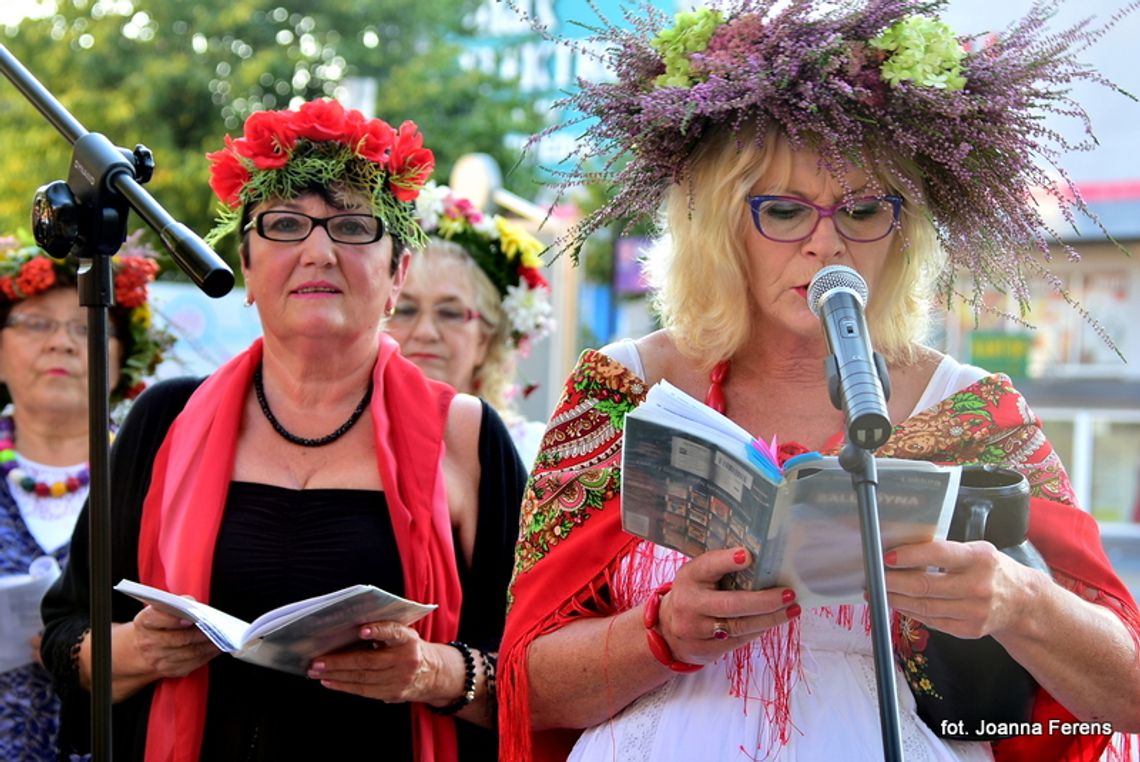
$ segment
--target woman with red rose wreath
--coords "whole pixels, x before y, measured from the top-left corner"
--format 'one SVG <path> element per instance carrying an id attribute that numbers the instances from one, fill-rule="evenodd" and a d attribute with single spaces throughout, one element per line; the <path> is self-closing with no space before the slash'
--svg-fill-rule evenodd
<path id="1" fill-rule="evenodd" d="M 326 99 L 286 110 L 254 113 L 239 138 L 225 138 L 225 148 L 210 155 L 213 188 L 226 207 L 208 241 L 236 231 L 248 298 L 257 307 L 265 336 L 205 380 L 179 379 L 158 385 L 139 400 L 120 433 L 112 460 L 116 534 L 112 574 L 197 598 L 249 622 L 271 608 L 356 584 L 371 584 L 439 608 L 412 626 L 373 621 L 360 626 L 358 646 L 315 659 L 304 676 L 289 675 L 223 656 L 196 628 L 123 596 L 114 600 L 113 661 L 115 760 L 353 759 L 384 749 L 385 758 L 420 762 L 494 757 L 495 662 L 524 473 L 501 421 L 487 405 L 424 378 L 379 328 L 394 305 L 408 265 L 408 248 L 421 246 L 425 236 L 413 219 L 413 202 L 434 165 L 415 124 L 406 121 L 397 129 Z M 64 719 L 81 717 L 90 668 L 86 616 L 86 558 L 79 555 L 44 604 L 56 682 L 70 688 Z M 85 728 L 77 726 L 63 750 L 82 752 Z"/>
<path id="2" fill-rule="evenodd" d="M 11 403 L 0 418 L 0 575 L 27 575 L 32 564 L 43 565 L 47 556 L 63 566 L 67 561 L 72 533 L 89 488 L 86 309 L 80 305 L 76 288 L 76 262 L 52 260 L 39 248 L 4 237 L 0 243 L 0 373 L 4 400 Z M 113 262 L 116 304 L 110 311 L 109 363 L 112 403 L 136 395 L 143 385 L 142 377 L 152 373 L 171 337 L 152 327 L 146 289 L 159 269 L 150 250 L 131 241 Z M 0 758 L 37 762 L 55 760 L 59 705 L 48 672 L 28 659 L 39 659 L 39 648 L 33 645 L 18 664 L 7 661 L 8 647 L 0 675 Z"/>

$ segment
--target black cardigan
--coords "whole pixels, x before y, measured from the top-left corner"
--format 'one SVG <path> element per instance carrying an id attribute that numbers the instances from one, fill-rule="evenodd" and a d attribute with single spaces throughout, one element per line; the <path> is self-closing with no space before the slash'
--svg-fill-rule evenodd
<path id="1" fill-rule="evenodd" d="M 494 410 L 484 403 L 478 452 L 482 470 L 479 489 L 479 515 L 472 567 L 468 570 L 460 555 L 460 578 L 464 596 L 460 619 L 460 638 L 473 644 L 496 647 L 501 635 L 518 528 L 518 513 L 527 474 L 502 422 Z M 142 507 L 150 482 L 153 462 L 169 428 L 201 380 L 189 377 L 158 382 L 136 401 L 114 443 L 111 454 L 112 539 L 111 580 L 138 579 L 137 549 Z M 63 701 L 60 741 L 60 759 L 89 751 L 90 717 L 89 694 L 78 685 L 74 657 L 75 648 L 89 627 L 89 531 L 85 506 L 71 543 L 71 558 L 62 576 L 43 600 L 45 627 L 42 654 Z M 144 759 L 146 727 L 153 687 L 148 687 L 112 707 L 113 759 L 123 762 Z M 495 733 L 458 720 L 461 760 L 496 759 Z M 122 594 L 112 595 L 112 622 L 130 622 L 142 604 Z M 377 748 L 382 750 L 382 738 L 377 738 Z"/>

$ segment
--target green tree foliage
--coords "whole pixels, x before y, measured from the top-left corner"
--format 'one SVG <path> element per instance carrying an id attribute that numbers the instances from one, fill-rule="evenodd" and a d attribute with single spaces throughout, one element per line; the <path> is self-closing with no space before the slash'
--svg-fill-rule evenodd
<path id="1" fill-rule="evenodd" d="M 178 219 L 203 235 L 212 225 L 215 208 L 204 153 L 221 147 L 223 134 L 237 134 L 245 117 L 259 108 L 285 108 L 294 100 L 353 93 L 353 82 L 374 80 L 375 114 L 397 125 L 406 118 L 416 120 L 437 157 L 437 179 L 444 182 L 456 157 L 468 151 L 491 152 L 505 169 L 514 166 L 517 156 L 502 146 L 506 133 L 530 133 L 541 126 L 541 117 L 511 83 L 459 66 L 459 54 L 468 34 L 466 24 L 478 0 L 373 0 L 59 0 L 56 14 L 0 30 L 0 40 L 87 130 L 105 134 L 113 143 L 130 148 L 142 142 L 153 151 L 158 168 L 147 189 Z M 28 229 L 31 201 L 37 186 L 66 177 L 71 148 L 17 90 L 0 81 L 0 130 L 5 148 L 0 157 L 0 230 Z M 510 174 L 512 186 L 534 188 L 526 169 Z M 234 264 L 233 251 L 221 252 Z"/>

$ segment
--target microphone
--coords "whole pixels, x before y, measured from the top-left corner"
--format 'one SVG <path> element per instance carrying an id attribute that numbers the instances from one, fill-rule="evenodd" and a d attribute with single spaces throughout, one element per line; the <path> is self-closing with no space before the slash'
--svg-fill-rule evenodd
<path id="1" fill-rule="evenodd" d="M 811 280 L 808 290 L 808 306 L 822 323 L 831 355 L 825 361 L 832 404 L 845 413 L 847 441 L 865 450 L 874 450 L 886 443 L 892 431 L 886 405 L 890 391 L 888 375 L 884 359 L 872 350 L 864 314 L 869 292 L 865 281 L 853 268 L 838 265 L 822 268 Z"/>

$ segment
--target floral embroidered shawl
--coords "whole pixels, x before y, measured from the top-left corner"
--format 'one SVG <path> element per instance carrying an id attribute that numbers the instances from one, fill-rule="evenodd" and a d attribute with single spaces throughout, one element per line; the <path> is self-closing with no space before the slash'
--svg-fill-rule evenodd
<path id="1" fill-rule="evenodd" d="M 633 556 L 640 540 L 622 531 L 620 521 L 621 438 L 625 415 L 644 400 L 647 384 L 618 362 L 596 351 L 585 351 L 569 377 L 545 435 L 524 498 L 510 602 L 500 659 L 501 757 L 505 762 L 564 760 L 579 733 L 572 730 L 529 731 L 529 690 L 525 654 L 530 642 L 580 616 L 605 616 L 615 612 L 609 585 L 623 561 Z M 1003 374 L 983 379 L 898 425 L 877 456 L 927 460 L 944 463 L 993 463 L 1016 468 L 1028 477 L 1032 494 L 1029 538 L 1047 561 L 1057 582 L 1116 613 L 1140 642 L 1140 620 L 1135 603 L 1103 554 L 1095 521 L 1075 505 L 1071 485 L 1059 459 L 1024 400 Z M 994 744 L 997 760 L 1078 760 L 1098 758 L 1110 739 L 1106 736 L 1020 736 Z M 1071 719 L 1071 715 L 1042 690 L 1035 704 L 1033 720 L 1046 722 L 1049 717 Z"/>

